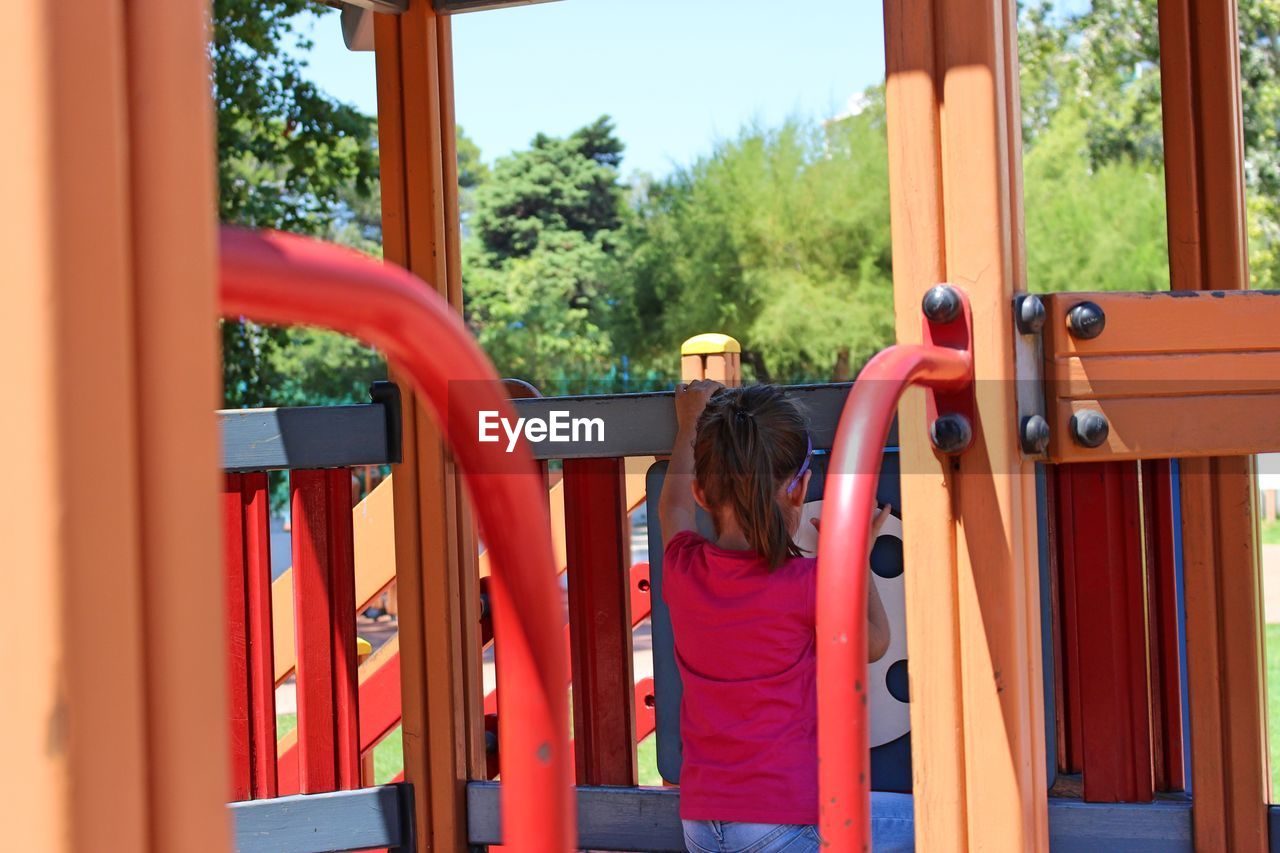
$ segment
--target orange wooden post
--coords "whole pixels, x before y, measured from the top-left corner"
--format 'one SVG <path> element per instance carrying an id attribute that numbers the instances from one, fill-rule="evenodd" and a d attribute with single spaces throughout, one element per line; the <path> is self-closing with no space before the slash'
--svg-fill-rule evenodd
<path id="1" fill-rule="evenodd" d="M 910 391 L 900 407 L 905 538 L 912 543 L 906 574 L 917 848 L 928 850 L 1046 850 L 1048 845 L 1035 496 L 1031 468 L 1020 456 L 1016 432 L 1011 300 L 1025 280 L 1021 239 L 1020 128 L 1017 82 L 1015 2 L 1007 0 L 887 0 L 885 8 L 887 77 L 886 90 L 897 333 L 899 343 L 921 342 L 920 299 L 930 286 L 946 280 L 966 290 L 982 345 L 975 348 L 977 411 L 973 447 L 952 463 L 932 452 L 922 393 Z"/>
<path id="2" fill-rule="evenodd" d="M 741 385 L 741 348 L 739 342 L 731 336 L 717 333 L 707 333 L 694 336 L 683 343 L 681 349 L 681 380 L 688 382 L 700 379 L 713 379 L 733 388 Z"/>
<path id="3" fill-rule="evenodd" d="M 1183 460 L 1181 470 L 1192 782 L 1196 849 L 1204 850 L 1262 851 L 1267 849 L 1267 748 L 1265 726 L 1261 618 L 1254 463 L 1251 457 Z M 1232 0 L 1160 0 L 1159 19 L 1171 284 L 1174 290 L 1234 290 L 1248 288 L 1241 101 L 1236 4 Z"/>
<path id="4" fill-rule="evenodd" d="M 466 850 L 465 780 L 483 777 L 485 763 L 474 537 L 469 513 L 452 462 L 443 448 L 441 430 L 411 397 L 404 382 L 404 462 L 395 468 L 396 588 L 400 636 L 405 778 L 414 785 L 418 851 Z M 384 248 L 386 260 L 403 265 L 443 293 L 458 310 L 462 306 L 450 21 L 435 13 L 431 0 L 410 0 L 408 10 L 400 16 L 376 15 L 375 30 Z"/>
<path id="5" fill-rule="evenodd" d="M 0 59 L 0 105 L 19 132 L 4 135 L 0 151 L 11 167 L 0 180 L 7 201 L 0 241 L 7 269 L 6 308 L 12 327 L 0 345 L 0 356 L 28 390 L 20 413 L 6 420 L 5 438 L 43 475 L 4 490 L 0 505 L 10 596 L 40 606 L 16 609 L 0 623 L 0 673 L 11 688 L 0 706 L 0 754 L 9 773 L 0 800 L 7 849 L 70 851 L 227 850 L 230 841 L 225 806 L 229 784 L 222 627 L 221 546 L 218 523 L 217 384 L 212 118 L 202 4 L 72 0 L 54 12 L 42 5 L 12 10 L 5 23 L 16 42 Z"/>

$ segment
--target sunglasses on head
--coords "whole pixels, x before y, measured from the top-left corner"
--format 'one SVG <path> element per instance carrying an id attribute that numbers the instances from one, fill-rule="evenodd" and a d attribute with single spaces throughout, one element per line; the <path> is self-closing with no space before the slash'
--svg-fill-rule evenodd
<path id="1" fill-rule="evenodd" d="M 811 437 L 806 430 L 806 438 L 807 448 L 804 460 L 798 471 L 786 487 L 786 493 L 790 494 L 801 481 L 804 476 L 809 470 L 813 452 L 813 447 Z"/>

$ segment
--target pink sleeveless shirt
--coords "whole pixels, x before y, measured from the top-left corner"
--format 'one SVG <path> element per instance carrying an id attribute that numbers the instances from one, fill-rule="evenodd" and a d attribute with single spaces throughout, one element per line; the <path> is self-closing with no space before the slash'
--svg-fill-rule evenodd
<path id="1" fill-rule="evenodd" d="M 678 668 L 684 685 L 681 718 L 683 758 L 680 780 L 680 814 L 683 819 L 814 825 L 818 821 L 815 623 L 816 559 L 794 557 L 772 572 L 755 552 L 722 549 L 690 530 L 676 534 L 664 551 L 662 575 L 663 598 L 670 610 Z"/>

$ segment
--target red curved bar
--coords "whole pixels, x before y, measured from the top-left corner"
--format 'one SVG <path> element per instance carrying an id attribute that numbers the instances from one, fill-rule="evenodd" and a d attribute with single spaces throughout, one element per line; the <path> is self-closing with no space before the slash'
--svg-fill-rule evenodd
<path id="1" fill-rule="evenodd" d="M 495 631 L 502 639 L 501 693 L 520 698 L 520 724 L 501 729 L 503 835 L 512 849 L 562 852 L 576 848 L 576 828 L 568 734 L 567 685 L 569 679 L 542 478 L 523 445 L 512 458 L 499 443 L 479 443 L 475 434 L 453 428 L 476 422 L 478 409 L 499 411 L 501 417 L 515 417 L 499 379 L 455 312 L 420 280 L 404 270 L 330 244 L 287 234 L 221 229 L 221 302 L 223 314 L 277 324 L 302 324 L 340 330 L 376 346 L 408 373 L 416 390 L 432 408 L 457 459 L 492 557 Z"/>
<path id="2" fill-rule="evenodd" d="M 972 378 L 972 357 L 969 351 L 937 346 L 895 345 L 876 355 L 860 373 L 846 401 L 837 430 L 824 491 L 823 523 L 819 534 L 816 625 L 817 655 L 820 830 L 827 849 L 838 851 L 870 850 L 870 777 L 867 702 L 867 647 L 866 626 L 870 516 L 875 500 L 884 446 L 901 395 L 910 385 L 919 384 L 943 390 L 962 389 Z"/>

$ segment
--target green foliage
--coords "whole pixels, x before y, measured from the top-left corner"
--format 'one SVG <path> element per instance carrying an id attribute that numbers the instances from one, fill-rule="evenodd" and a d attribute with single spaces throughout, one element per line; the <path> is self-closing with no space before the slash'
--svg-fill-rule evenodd
<path id="1" fill-rule="evenodd" d="M 629 294 L 619 301 L 631 309 L 622 321 L 622 339 L 630 352 L 653 363 L 673 364 L 673 348 L 692 334 L 714 330 L 732 334 L 744 345 L 744 359 L 758 378 L 778 381 L 846 377 L 861 361 L 892 340 L 887 158 L 881 107 L 878 100 L 861 114 L 822 126 L 793 120 L 776 130 L 748 129 L 690 167 L 651 187 L 633 230 Z"/>
<path id="2" fill-rule="evenodd" d="M 367 195 L 377 178 L 377 157 L 372 145 L 374 127 L 370 118 L 320 92 L 304 75 L 305 63 L 289 48 L 310 46 L 294 29 L 297 18 L 318 8 L 309 0 L 215 0 L 212 50 L 214 95 L 218 112 L 219 210 L 222 221 L 319 235 L 340 213 L 344 191 Z"/>
<path id="3" fill-rule="evenodd" d="M 1090 276 L 1072 286 L 1078 289 L 1168 287 L 1167 273 L 1159 277 L 1153 256 L 1164 253 L 1167 238 L 1162 213 L 1158 224 L 1152 217 L 1156 186 L 1163 197 L 1163 153 L 1157 0 L 1093 0 L 1080 14 L 1059 15 L 1047 0 L 1027 4 L 1020 15 L 1020 51 L 1024 133 L 1028 162 L 1026 180 L 1029 261 L 1052 257 L 1058 265 L 1075 259 Z M 1280 288 L 1280 54 L 1280 0 L 1239 0 L 1240 51 L 1252 286 Z M 1031 161 L 1036 151 L 1056 129 L 1071 138 L 1069 155 L 1085 165 L 1084 173 L 1072 167 L 1050 179 L 1065 181 L 1061 186 L 1037 188 Z M 1099 204 L 1094 238 L 1085 238 L 1071 214 L 1072 204 Z M 1062 283 L 1060 268 L 1045 279 L 1030 276 L 1032 289 L 1053 289 Z M 1097 247 L 1073 256 L 1058 244 L 1060 233 L 1068 241 Z M 1033 231 L 1033 217 L 1046 225 L 1057 213 L 1067 213 L 1067 221 Z M 1059 210 L 1045 216 L 1032 210 L 1033 196 Z M 1127 284 L 1112 273 L 1109 258 L 1135 278 Z M 1133 192 L 1135 197 L 1121 198 L 1101 194 L 1105 184 L 1111 192 Z M 1118 254 L 1120 235 L 1132 241 L 1129 253 Z M 1082 132 L 1085 145 L 1076 146 Z"/>
<path id="4" fill-rule="evenodd" d="M 214 96 L 217 108 L 219 214 L 222 222 L 338 238 L 366 251 L 377 245 L 378 236 L 367 227 L 377 208 L 370 208 L 371 189 L 376 185 L 377 169 L 373 121 L 354 108 L 340 103 L 318 90 L 304 75 L 305 64 L 290 47 L 307 45 L 294 28 L 300 16 L 318 8 L 309 0 L 214 0 L 212 47 Z M 234 407 L 282 403 L 280 388 L 289 377 L 280 374 L 281 362 L 295 361 L 283 354 L 292 344 L 291 331 L 244 322 L 222 322 L 225 404 Z"/>
<path id="5" fill-rule="evenodd" d="M 474 214 L 466 221 L 472 237 L 464 245 L 464 288 L 466 321 L 502 374 L 529 380 L 547 394 L 603 390 L 598 380 L 615 371 L 610 331 L 619 275 L 618 234 L 625 212 L 618 172 L 623 147 L 606 116 L 562 139 L 539 134 L 528 149 L 497 160 L 490 177 L 476 189 Z"/>
<path id="6" fill-rule="evenodd" d="M 592 241 L 621 226 L 623 190 L 618 181 L 618 168 L 623 148 L 608 117 L 602 117 L 593 124 L 579 130 L 564 140 L 540 134 L 534 138 L 530 149 L 498 160 L 491 178 L 477 190 L 473 228 L 492 264 L 531 255 L 547 235 L 552 243 L 562 234 L 573 231 Z"/>
<path id="7" fill-rule="evenodd" d="M 1087 124 L 1077 109 L 1070 108 L 1059 111 L 1024 158 L 1025 222 L 1029 289 L 1040 292 L 1087 290 L 1128 291 L 1166 289 L 1169 282 L 1163 171 L 1160 165 L 1125 157 L 1091 168 Z"/>

